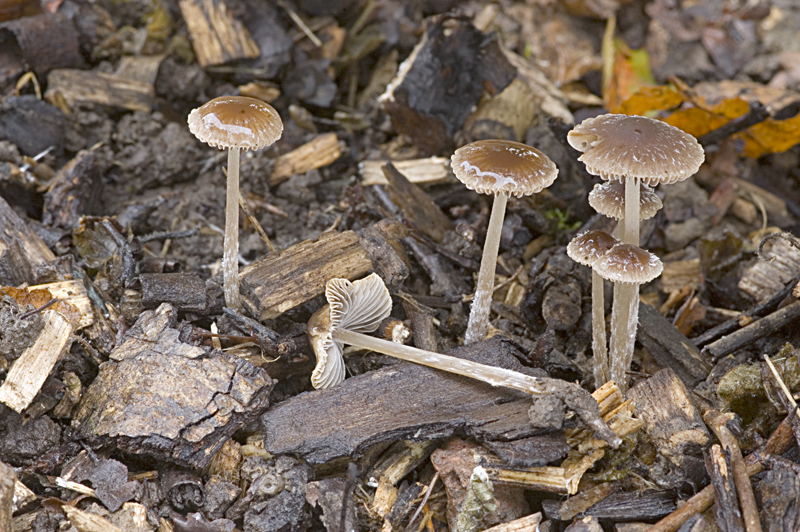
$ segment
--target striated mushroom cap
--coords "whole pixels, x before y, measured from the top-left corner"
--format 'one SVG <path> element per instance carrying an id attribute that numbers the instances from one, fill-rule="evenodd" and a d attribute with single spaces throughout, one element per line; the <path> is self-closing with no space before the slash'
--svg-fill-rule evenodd
<path id="1" fill-rule="evenodd" d="M 594 264 L 595 271 L 602 277 L 615 283 L 644 284 L 658 277 L 663 269 L 663 264 L 656 255 L 636 246 L 628 244 L 617 244 L 603 257 Z"/>
<path id="2" fill-rule="evenodd" d="M 570 131 L 567 138 L 571 146 L 584 153 L 578 158 L 585 163 L 588 172 L 607 180 L 619 180 L 629 177 L 641 179 L 643 183 L 653 186 L 681 181 L 695 174 L 704 160 L 704 151 L 694 137 L 664 122 L 640 116 L 631 116 L 619 114 L 606 114 L 585 120 Z"/>
<path id="3" fill-rule="evenodd" d="M 606 232 L 598 230 L 592 230 L 583 233 L 574 238 L 567 246 L 567 253 L 570 258 L 576 262 L 585 266 L 594 267 L 595 263 L 607 254 L 615 245 L 619 244 L 618 240 Z"/>
<path id="4" fill-rule="evenodd" d="M 339 278 L 331 279 L 326 286 L 326 298 L 329 304 L 316 312 L 308 322 L 307 329 L 311 345 L 318 360 L 311 377 L 312 384 L 316 389 L 332 387 L 345 379 L 345 366 L 343 358 L 343 344 L 333 339 L 333 330 L 339 328 L 361 333 L 367 333 L 375 331 L 383 320 L 391 313 L 392 304 L 390 295 L 383 281 L 377 274 L 373 273 L 365 278 L 352 282 Z"/>
<path id="5" fill-rule="evenodd" d="M 521 143 L 507 140 L 480 140 L 461 147 L 451 156 L 451 166 L 457 178 L 469 188 L 483 194 L 495 194 L 499 192 L 506 192 L 517 197 L 536 193 L 551 185 L 559 174 L 555 164 L 541 151 Z"/>
<path id="6" fill-rule="evenodd" d="M 237 147 L 243 150 L 258 150 L 274 143 L 280 138 L 283 130 L 283 124 L 279 114 L 272 106 L 258 99 L 240 96 L 223 96 L 214 99 L 191 111 L 188 117 L 189 129 L 198 139 L 212 146 L 223 149 Z"/>
<path id="7" fill-rule="evenodd" d="M 625 185 L 623 181 L 612 180 L 595 185 L 588 197 L 590 205 L 599 213 L 618 220 L 625 217 Z M 642 185 L 640 191 L 640 220 L 646 220 L 651 218 L 662 208 L 662 202 L 652 189 L 646 185 Z"/>

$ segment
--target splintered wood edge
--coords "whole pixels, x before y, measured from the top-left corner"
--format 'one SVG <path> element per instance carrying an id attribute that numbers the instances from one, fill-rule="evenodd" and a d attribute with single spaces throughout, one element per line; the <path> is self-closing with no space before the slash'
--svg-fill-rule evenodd
<path id="1" fill-rule="evenodd" d="M 104 518 L 96 514 L 90 513 L 65 504 L 61 507 L 69 520 L 76 529 L 80 532 L 123 532 L 123 530 Z"/>
<path id="2" fill-rule="evenodd" d="M 450 180 L 449 159 L 442 157 L 430 157 L 426 158 L 392 162 L 396 169 L 405 176 L 408 181 L 413 183 L 430 185 L 443 183 Z M 388 161 L 364 161 L 359 164 L 359 171 L 361 175 L 362 186 L 377 185 L 388 185 L 388 181 L 383 172 L 383 167 Z"/>
<path id="3" fill-rule="evenodd" d="M 309 142 L 281 156 L 276 160 L 274 169 L 270 177 L 270 186 L 277 185 L 292 175 L 305 173 L 311 170 L 327 166 L 339 159 L 342 153 L 341 144 L 335 133 L 329 133 L 318 136 Z"/>
<path id="4" fill-rule="evenodd" d="M 81 280 L 71 280 L 32 286 L 29 287 L 30 290 L 39 289 L 45 289 L 49 291 L 53 297 L 59 300 L 64 301 L 76 307 L 79 311 L 81 316 L 76 329 L 79 330 L 88 326 L 94 322 L 94 317 L 90 299 L 85 286 Z"/>
<path id="5" fill-rule="evenodd" d="M 52 310 L 44 310 L 42 314 L 45 326 L 33 345 L 29 346 L 14 363 L 0 389 L 0 401 L 20 414 L 33 400 L 63 351 L 69 343 L 73 328 L 69 321 L 61 314 Z"/>

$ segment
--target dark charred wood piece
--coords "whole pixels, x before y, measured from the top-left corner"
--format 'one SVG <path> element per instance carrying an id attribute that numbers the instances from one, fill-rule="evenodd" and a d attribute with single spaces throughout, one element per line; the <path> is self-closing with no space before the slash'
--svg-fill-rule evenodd
<path id="1" fill-rule="evenodd" d="M 773 296 L 760 302 L 753 308 L 743 313 L 742 316 L 730 319 L 695 337 L 691 341 L 695 346 L 701 347 L 741 328 L 742 318 L 761 318 L 775 311 L 778 307 L 792 292 L 794 288 L 800 280 L 800 274 L 784 286 L 785 287 Z"/>
<path id="2" fill-rule="evenodd" d="M 450 264 L 432 249 L 420 241 L 412 237 L 406 237 L 402 241 L 419 263 L 431 280 L 430 292 L 432 295 L 459 296 L 469 293 L 470 289 Z"/>
<path id="3" fill-rule="evenodd" d="M 583 514 L 578 514 L 579 518 L 583 516 L 593 516 L 599 519 L 615 521 L 646 521 L 663 517 L 675 510 L 677 506 L 674 494 L 669 492 L 659 491 L 646 491 L 644 492 L 625 492 L 612 494 L 606 497 L 591 507 Z"/>
<path id="4" fill-rule="evenodd" d="M 206 497 L 205 490 L 201 478 L 193 472 L 175 469 L 169 469 L 160 473 L 160 477 L 161 489 L 170 505 L 175 510 L 181 513 L 194 512 L 198 510 L 204 506 Z"/>
<path id="5" fill-rule="evenodd" d="M 244 531 L 278 532 L 307 530 L 310 517 L 307 512 L 306 489 L 311 472 L 310 467 L 304 464 L 298 464 L 290 460 L 293 465 L 286 469 L 279 467 L 277 473 L 281 476 L 283 487 L 276 495 L 265 494 L 261 498 L 257 497 L 247 508 L 244 514 Z"/>
<path id="6" fill-rule="evenodd" d="M 553 432 L 546 434 L 517 439 L 510 441 L 494 441 L 488 440 L 484 442 L 485 446 L 495 453 L 502 462 L 501 464 L 493 464 L 493 467 L 521 468 L 536 467 L 541 467 L 566 457 L 570 447 L 566 442 L 563 432 Z"/>
<path id="7" fill-rule="evenodd" d="M 713 444 L 706 459 L 706 468 L 709 474 L 716 496 L 715 514 L 716 518 L 716 523 L 722 532 L 745 532 L 743 519 L 738 505 L 736 488 L 728 455 L 718 444 Z"/>
<path id="8" fill-rule="evenodd" d="M 117 511 L 126 502 L 135 498 L 138 482 L 128 480 L 128 468 L 122 463 L 112 459 L 99 459 L 93 454 L 88 454 L 85 450 L 64 466 L 60 476 L 67 480 L 80 483 L 86 480 L 90 481 L 96 496 L 110 511 Z"/>
<path id="9" fill-rule="evenodd" d="M 6 242 L 0 235 L 0 285 L 9 286 L 18 286 L 24 283 L 29 283 L 33 281 L 33 273 L 31 265 L 17 240 L 13 239 L 6 239 Z"/>
<path id="10" fill-rule="evenodd" d="M 637 332 L 637 338 L 653 357 L 660 366 L 672 369 L 688 388 L 693 388 L 707 377 L 712 368 L 710 362 L 691 341 L 653 307 L 644 303 L 639 303 L 639 326 Z"/>
<path id="11" fill-rule="evenodd" d="M 711 357 L 716 360 L 752 343 L 757 340 L 771 334 L 800 317 L 800 301 L 797 301 L 779 309 L 764 317 L 759 319 L 752 323 L 707 345 L 703 348 L 702 353 Z"/>
<path id="12" fill-rule="evenodd" d="M 358 455 L 372 445 L 398 439 L 426 440 L 451 436 L 457 432 L 464 432 L 483 441 L 507 441 L 529 437 L 537 433 L 528 420 L 529 396 L 461 377 L 410 364 L 402 363 L 348 379 L 338 386 L 294 397 L 267 412 L 261 419 L 267 451 L 277 454 L 291 453 L 301 455 L 310 463 L 324 463 L 338 458 Z M 494 339 L 454 349 L 452 355 L 533 375 L 543 374 L 521 365 L 517 358 L 521 355 L 510 342 Z M 576 390 L 563 381 L 551 380 L 557 386 L 564 385 L 564 393 L 557 393 L 571 410 L 588 410 L 592 408 Z"/>
<path id="13" fill-rule="evenodd" d="M 142 304 L 145 309 L 155 309 L 162 303 L 168 303 L 174 306 L 178 311 L 200 313 L 206 312 L 208 305 L 205 282 L 197 273 L 189 272 L 190 273 L 143 274 L 139 275 L 142 291 Z"/>
<path id="14" fill-rule="evenodd" d="M 762 509 L 761 514 L 765 530 L 772 532 L 791 532 L 800 529 L 800 507 L 796 504 L 800 497 L 800 477 L 797 471 L 793 471 L 791 467 L 784 465 L 776 464 L 772 469 L 764 474 L 758 484 Z"/>
<path id="15" fill-rule="evenodd" d="M 409 136 L 425 155 L 435 154 L 451 144 L 452 136 L 465 122 L 473 107 L 477 103 L 484 91 L 484 85 L 488 84 L 498 93 L 513 80 L 514 70 L 500 51 L 491 47 L 493 38 L 483 34 L 468 22 L 461 20 L 450 20 L 446 31 L 445 18 L 438 18 L 430 21 L 423 37 L 409 58 L 407 68 L 403 69 L 393 83 L 393 90 L 381 97 L 384 107 L 398 131 Z"/>
<path id="16" fill-rule="evenodd" d="M 436 242 L 441 242 L 446 231 L 452 228 L 452 222 L 442 211 L 436 203 L 417 185 L 410 182 L 402 173 L 398 171 L 392 163 L 387 163 L 383 168 L 383 172 L 389 183 L 386 189 L 391 200 L 400 208 L 404 218 L 408 219 L 421 231 Z"/>
<path id="17" fill-rule="evenodd" d="M 345 478 L 331 478 L 308 483 L 306 487 L 306 498 L 311 507 L 318 507 L 322 509 L 321 521 L 328 532 L 338 532 L 356 529 L 356 516 L 355 507 L 351 501 L 353 497 L 352 489 L 347 491 L 347 482 Z M 344 522 L 341 521 L 344 515 Z"/>
<path id="18" fill-rule="evenodd" d="M 618 485 L 610 482 L 606 482 L 583 490 L 579 493 L 563 501 L 548 499 L 542 501 L 543 510 L 548 518 L 563 521 L 570 521 L 575 518 L 578 514 L 583 514 L 590 508 L 619 489 Z"/>
<path id="19" fill-rule="evenodd" d="M 32 70 L 40 76 L 55 68 L 81 68 L 85 63 L 79 47 L 79 36 L 75 26 L 68 16 L 62 13 L 52 14 L 48 13 L 0 23 L 0 86 L 4 86 L 21 75 L 27 70 Z"/>
<path id="20" fill-rule="evenodd" d="M 405 311 L 411 322 L 411 329 L 415 346 L 421 349 L 434 352 L 438 352 L 438 344 L 436 337 L 432 319 L 433 314 L 432 310 L 419 304 L 416 300 L 411 297 L 402 297 L 402 304 Z"/>
<path id="21" fill-rule="evenodd" d="M 128 453 L 152 456 L 190 468 L 200 469 L 207 466 L 214 454 L 237 429 L 255 419 L 268 406 L 269 394 L 274 383 L 264 370 L 256 368 L 246 361 L 204 348 L 183 343 L 179 339 L 180 332 L 175 329 L 176 311 L 165 303 L 155 311 L 145 311 L 125 335 L 124 342 L 111 353 L 109 361 L 101 365 L 98 377 L 87 389 L 74 418 L 76 437 L 84 440 L 94 447 L 115 446 Z"/>
<path id="22" fill-rule="evenodd" d="M 628 393 L 628 399 L 633 400 L 636 406 L 636 415 L 645 422 L 645 429 L 658 451 L 657 457 L 659 474 L 654 475 L 654 480 L 663 487 L 678 488 L 686 482 L 699 486 L 704 484 L 703 466 L 703 452 L 710 444 L 710 436 L 700 415 L 691 402 L 686 387 L 671 369 L 663 369 L 648 379 L 637 383 Z"/>
<path id="23" fill-rule="evenodd" d="M 375 272 L 379 274 L 390 291 L 398 289 L 409 275 L 410 263 L 403 246 L 399 240 L 407 236 L 409 232 L 407 227 L 400 222 L 395 220 L 384 219 L 358 232 L 359 243 L 369 256 Z"/>
<path id="24" fill-rule="evenodd" d="M 44 209 L 42 217 L 43 223 L 49 226 L 71 230 L 79 226 L 81 216 L 96 214 L 95 208 L 103 190 L 103 182 L 102 175 L 105 169 L 93 151 L 81 151 L 66 165 L 58 172 L 53 185 L 45 195 Z"/>

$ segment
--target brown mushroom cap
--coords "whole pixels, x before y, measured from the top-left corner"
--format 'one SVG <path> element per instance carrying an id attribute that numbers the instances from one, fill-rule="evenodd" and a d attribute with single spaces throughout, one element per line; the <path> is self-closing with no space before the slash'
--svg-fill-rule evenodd
<path id="1" fill-rule="evenodd" d="M 517 197 L 536 193 L 551 185 L 559 174 L 555 164 L 541 151 L 521 143 L 505 140 L 480 140 L 464 146 L 455 151 L 451 159 L 451 165 L 456 177 L 469 188 L 483 194 L 495 194 L 502 191 Z"/>
<path id="2" fill-rule="evenodd" d="M 595 263 L 608 253 L 615 245 L 619 244 L 618 240 L 606 232 L 598 230 L 592 230 L 577 236 L 567 245 L 567 253 L 570 258 L 579 263 L 586 266 L 593 267 Z"/>
<path id="3" fill-rule="evenodd" d="M 621 181 L 612 180 L 595 185 L 588 198 L 591 206 L 599 213 L 618 220 L 625 218 L 625 205 L 624 201 L 625 191 L 625 184 Z M 648 185 L 642 185 L 640 192 L 640 220 L 646 220 L 651 218 L 662 208 L 662 202 Z"/>
<path id="4" fill-rule="evenodd" d="M 594 264 L 595 271 L 604 278 L 616 283 L 639 284 L 647 283 L 660 275 L 663 269 L 663 265 L 657 256 L 641 248 L 628 244 L 617 244 L 603 257 Z"/>
<path id="5" fill-rule="evenodd" d="M 585 163 L 588 172 L 607 180 L 629 177 L 641 179 L 643 183 L 653 186 L 663 183 L 668 184 L 683 180 L 696 173 L 704 159 L 704 151 L 695 138 L 679 129 L 661 121 L 639 116 L 632 116 L 617 114 L 607 114 L 585 120 L 568 133 L 568 143 L 584 154 L 578 159 Z"/>
<path id="6" fill-rule="evenodd" d="M 282 120 L 276 110 L 268 104 L 258 99 L 240 96 L 222 96 L 208 102 L 190 113 L 188 119 L 189 129 L 198 139 L 212 146 L 222 149 L 236 147 L 245 150 L 257 150 L 272 144 L 280 138 L 283 128 Z"/>

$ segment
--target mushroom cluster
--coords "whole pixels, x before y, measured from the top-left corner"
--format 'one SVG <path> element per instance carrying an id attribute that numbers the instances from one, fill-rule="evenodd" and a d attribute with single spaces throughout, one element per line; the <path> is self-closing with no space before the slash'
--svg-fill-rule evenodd
<path id="1" fill-rule="evenodd" d="M 638 286 L 659 276 L 663 268 L 658 257 L 639 247 L 639 221 L 653 217 L 661 207 L 661 201 L 650 187 L 682 181 L 697 172 L 704 159 L 703 149 L 692 136 L 661 121 L 639 116 L 608 114 L 584 120 L 568 133 L 568 143 L 583 154 L 578 159 L 585 163 L 588 172 L 606 181 L 595 186 L 589 197 L 589 204 L 600 213 L 618 220 L 618 232 L 621 242 L 613 244 L 610 235 L 595 231 L 577 236 L 567 249 L 572 260 L 593 268 L 593 346 L 596 386 L 600 386 L 608 380 L 614 380 L 623 391 L 627 386 L 626 374 L 632 361 L 638 317 Z M 610 345 L 610 369 L 605 342 L 605 321 L 602 306 L 602 282 L 602 277 L 615 283 Z"/>

